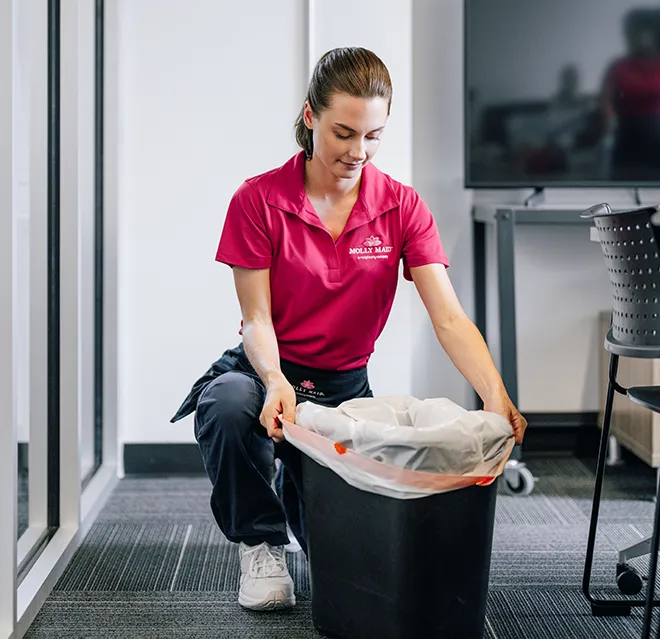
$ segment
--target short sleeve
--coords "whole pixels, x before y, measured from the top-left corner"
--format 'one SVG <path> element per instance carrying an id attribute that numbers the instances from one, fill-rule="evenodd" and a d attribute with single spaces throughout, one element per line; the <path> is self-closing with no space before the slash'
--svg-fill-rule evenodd
<path id="1" fill-rule="evenodd" d="M 216 261 L 232 266 L 253 269 L 263 269 L 270 268 L 273 253 L 272 244 L 263 215 L 264 207 L 257 190 L 245 182 L 236 192 L 230 202 L 216 255 Z"/>
<path id="2" fill-rule="evenodd" d="M 448 268 L 449 263 L 442 244 L 436 223 L 430 210 L 420 196 L 412 189 L 407 189 L 401 201 L 403 225 L 403 242 L 402 253 L 405 279 L 412 281 L 410 268 L 432 264 L 442 264 Z"/>

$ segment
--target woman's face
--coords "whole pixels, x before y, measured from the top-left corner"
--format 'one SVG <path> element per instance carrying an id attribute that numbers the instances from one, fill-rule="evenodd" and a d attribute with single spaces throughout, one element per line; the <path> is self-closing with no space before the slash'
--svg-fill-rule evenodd
<path id="1" fill-rule="evenodd" d="M 380 142 L 388 117 L 388 102 L 382 98 L 357 98 L 344 94 L 334 94 L 328 109 L 320 113 L 317 118 L 306 103 L 304 117 L 306 126 L 313 130 L 314 155 L 335 177 L 347 179 L 356 178 L 364 167 L 373 157 L 380 146 Z"/>

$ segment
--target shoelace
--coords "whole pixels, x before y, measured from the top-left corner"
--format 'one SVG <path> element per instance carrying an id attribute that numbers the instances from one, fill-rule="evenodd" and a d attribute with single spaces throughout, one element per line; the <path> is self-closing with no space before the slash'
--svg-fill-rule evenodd
<path id="1" fill-rule="evenodd" d="M 255 577 L 260 578 L 272 576 L 274 574 L 284 571 L 285 565 L 285 552 L 283 547 L 274 547 L 270 546 L 266 543 L 262 543 L 249 552 L 250 556 L 250 574 Z"/>

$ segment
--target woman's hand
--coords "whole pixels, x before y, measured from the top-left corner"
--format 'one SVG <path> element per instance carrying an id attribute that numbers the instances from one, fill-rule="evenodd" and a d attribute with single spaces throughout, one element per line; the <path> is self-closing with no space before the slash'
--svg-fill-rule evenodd
<path id="1" fill-rule="evenodd" d="M 280 417 L 285 420 L 294 423 L 295 418 L 296 396 L 293 388 L 283 375 L 278 375 L 272 382 L 268 383 L 265 401 L 260 417 L 260 422 L 266 429 L 270 438 L 276 443 L 281 442 L 284 438 Z"/>
<path id="2" fill-rule="evenodd" d="M 512 427 L 514 434 L 515 442 L 518 446 L 522 444 L 527 423 L 525 419 L 513 404 L 507 394 L 503 393 L 498 396 L 488 401 L 484 401 L 484 410 L 490 412 L 496 413 L 506 418 Z"/>

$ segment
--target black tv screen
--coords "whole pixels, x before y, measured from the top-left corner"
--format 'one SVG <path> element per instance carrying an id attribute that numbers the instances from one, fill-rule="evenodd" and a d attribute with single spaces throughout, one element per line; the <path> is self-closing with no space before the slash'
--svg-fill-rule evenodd
<path id="1" fill-rule="evenodd" d="M 465 185 L 470 188 L 577 186 L 660 186 L 660 2 L 645 3 L 633 0 L 465 0 Z"/>

